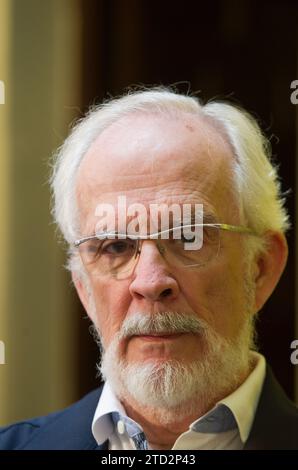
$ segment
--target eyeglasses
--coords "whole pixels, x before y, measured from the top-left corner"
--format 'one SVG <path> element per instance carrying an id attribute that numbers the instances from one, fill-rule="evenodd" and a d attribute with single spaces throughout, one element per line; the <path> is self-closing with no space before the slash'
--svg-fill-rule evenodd
<path id="1" fill-rule="evenodd" d="M 83 263 L 88 273 L 93 276 L 110 276 L 120 280 L 130 276 L 133 272 L 142 249 L 142 245 L 145 240 L 155 243 L 159 253 L 169 265 L 186 268 L 195 268 L 204 266 L 214 260 L 218 256 L 220 249 L 220 232 L 224 231 L 255 235 L 257 234 L 248 227 L 216 223 L 184 225 L 144 236 L 113 232 L 103 232 L 82 238 L 74 242 L 74 247 L 78 248 Z M 197 228 L 201 230 L 194 231 Z M 185 230 L 187 235 L 185 238 Z"/>
<path id="2" fill-rule="evenodd" d="M 142 249 L 142 245 L 145 240 L 149 240 L 155 243 L 161 256 L 165 259 L 168 264 L 172 266 L 179 266 L 185 268 L 196 268 L 207 264 L 212 261 L 218 256 L 220 249 L 220 230 L 255 235 L 257 234 L 248 227 L 214 223 L 212 224 L 196 224 L 185 226 L 174 227 L 170 229 L 144 236 L 123 233 L 111 232 L 104 232 L 82 238 L 74 242 L 74 247 L 78 248 L 83 263 L 87 271 L 94 276 L 110 276 L 119 279 L 123 279 L 131 275 L 136 265 Z M 189 238 L 189 231 L 186 239 L 184 235 L 184 230 L 189 228 L 193 231 L 195 227 L 200 228 L 199 236 L 202 238 L 194 243 L 194 236 L 198 237 L 198 233 L 194 234 L 192 239 Z M 197 247 L 192 250 L 192 244 Z"/>

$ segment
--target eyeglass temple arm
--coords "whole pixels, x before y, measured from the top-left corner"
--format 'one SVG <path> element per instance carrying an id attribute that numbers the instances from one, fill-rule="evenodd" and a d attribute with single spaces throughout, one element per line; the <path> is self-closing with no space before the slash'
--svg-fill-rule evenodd
<path id="1" fill-rule="evenodd" d="M 248 233 L 253 235 L 257 235 L 257 233 L 248 227 L 242 226 L 238 226 L 227 224 L 222 223 L 220 224 L 205 224 L 207 225 L 216 226 L 221 229 L 234 232 L 241 233 Z"/>

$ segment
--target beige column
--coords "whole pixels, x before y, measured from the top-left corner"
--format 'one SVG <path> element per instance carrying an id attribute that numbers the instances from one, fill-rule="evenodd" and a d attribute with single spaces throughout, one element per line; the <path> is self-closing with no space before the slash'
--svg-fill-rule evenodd
<path id="1" fill-rule="evenodd" d="M 10 68 L 9 63 L 10 35 L 10 0 L 1 0 L 0 7 L 0 72 L 1 88 L 0 111 L 0 217 L 1 221 L 0 228 L 0 331 L 0 417 L 0 424 L 6 415 L 6 406 L 9 396 L 8 384 L 9 370 L 8 364 L 2 364 L 7 362 L 7 346 L 9 342 L 8 319 L 9 306 L 8 291 L 9 265 L 9 228 L 10 224 L 9 189 L 10 167 L 10 148 L 9 127 L 10 101 L 8 97 L 10 90 Z"/>
<path id="2" fill-rule="evenodd" d="M 61 144 L 67 133 L 69 124 L 78 114 L 80 106 L 80 60 L 81 24 L 79 0 L 25 0 L 0 0 L 0 73 L 4 70 L 3 80 L 6 86 L 6 104 L 0 106 L 0 196 L 1 236 L 0 290 L 1 294 L 0 329 L 0 338 L 5 344 L 6 365 L 0 365 L 0 425 L 34 415 L 44 414 L 69 404 L 76 396 L 77 358 L 76 321 L 72 308 L 73 293 L 69 278 L 62 266 L 64 262 L 63 246 L 57 243 L 55 228 L 51 222 L 49 192 L 47 182 L 49 174 L 49 159 L 54 149 Z"/>

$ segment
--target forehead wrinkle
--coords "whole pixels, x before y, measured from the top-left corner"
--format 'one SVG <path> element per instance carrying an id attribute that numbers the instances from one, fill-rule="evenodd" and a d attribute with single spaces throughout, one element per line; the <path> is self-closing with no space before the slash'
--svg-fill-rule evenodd
<path id="1" fill-rule="evenodd" d="M 152 191 L 151 187 L 134 188 L 124 194 L 126 197 L 127 206 L 132 203 L 141 203 L 147 207 L 150 203 L 171 205 L 174 204 L 195 204 L 193 203 L 203 204 L 205 210 L 211 211 L 219 217 L 217 209 L 221 204 L 223 193 L 222 191 L 216 191 L 218 180 L 210 181 L 206 180 L 204 185 L 201 184 L 199 189 L 197 183 L 197 179 L 193 178 L 191 185 L 184 189 L 180 188 L 181 193 L 177 194 L 177 182 L 175 181 L 170 185 L 165 186 L 161 183 L 158 190 Z M 78 192 L 78 199 L 80 211 L 80 219 L 86 218 L 90 220 L 90 215 L 95 212 L 96 206 L 101 203 L 110 203 L 116 207 L 118 196 L 123 195 L 123 191 L 109 191 L 102 193 L 101 188 L 98 187 L 97 194 L 91 191 L 92 197 L 88 198 L 88 191 Z"/>
<path id="2" fill-rule="evenodd" d="M 226 166 L 223 160 L 217 163 L 217 168 L 212 171 L 205 171 L 205 168 L 201 169 L 200 161 L 196 162 L 192 165 L 187 165 L 177 171 L 166 170 L 160 171 L 156 174 L 149 174 L 144 171 L 136 175 L 113 174 L 110 178 L 106 178 L 104 182 L 99 182 L 98 175 L 93 173 L 84 178 L 84 174 L 79 175 L 76 190 L 78 196 L 94 191 L 98 194 L 114 194 L 123 191 L 127 191 L 131 192 L 135 191 L 150 190 L 153 186 L 156 193 L 166 187 L 176 189 L 178 183 L 184 183 L 188 186 L 190 191 L 200 187 L 203 189 L 205 187 L 209 189 L 217 184 L 224 175 L 228 177 L 229 170 Z"/>

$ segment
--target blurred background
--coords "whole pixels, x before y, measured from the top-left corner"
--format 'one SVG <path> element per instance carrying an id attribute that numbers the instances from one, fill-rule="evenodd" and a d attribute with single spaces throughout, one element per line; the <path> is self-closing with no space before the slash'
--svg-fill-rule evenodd
<path id="1" fill-rule="evenodd" d="M 50 157 L 68 133 L 70 124 L 87 110 L 88 106 L 110 96 L 119 94 L 130 85 L 175 84 L 180 92 L 197 91 L 204 101 L 214 97 L 226 98 L 241 104 L 255 115 L 270 138 L 275 158 L 279 163 L 283 190 L 288 191 L 287 202 L 292 221 L 292 228 L 288 235 L 290 254 L 288 266 L 276 291 L 264 309 L 258 326 L 260 349 L 266 356 L 276 375 L 289 396 L 298 400 L 298 367 L 290 364 L 291 342 L 298 337 L 297 323 L 297 301 L 295 294 L 296 247 L 298 243 L 295 224 L 297 172 L 296 167 L 297 143 L 297 108 L 290 100 L 292 80 L 298 79 L 297 58 L 298 3 L 294 1 L 218 0 L 213 2 L 158 0 L 0 0 L 0 80 L 5 84 L 5 104 L 0 104 L 0 339 L 5 345 L 5 365 L 0 365 L 0 425 L 31 416 L 43 414 L 64 407 L 98 385 L 95 364 L 98 359 L 98 352 L 88 331 L 89 323 L 63 267 L 65 261 L 63 244 L 59 241 L 50 214 L 50 197 L 47 181 L 50 170 Z"/>

